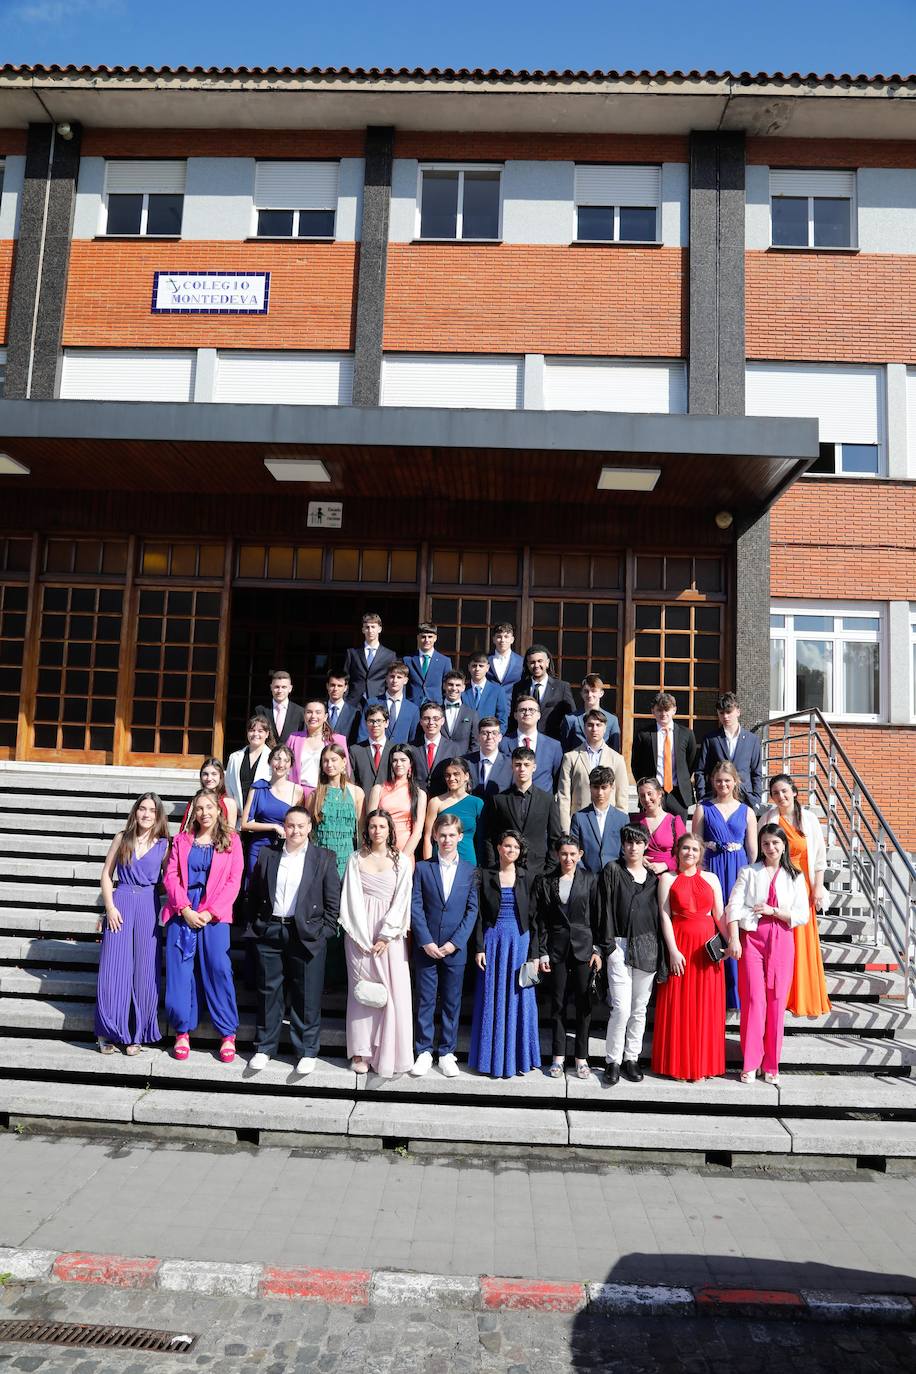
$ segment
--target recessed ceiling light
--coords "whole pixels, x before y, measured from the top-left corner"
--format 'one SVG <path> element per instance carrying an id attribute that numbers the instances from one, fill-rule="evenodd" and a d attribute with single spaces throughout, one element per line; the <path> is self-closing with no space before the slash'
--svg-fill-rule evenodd
<path id="1" fill-rule="evenodd" d="M 17 475 L 30 475 L 30 468 L 6 453 L 0 453 L 0 474 Z"/>
<path id="2" fill-rule="evenodd" d="M 280 482 L 325 483 L 330 482 L 331 478 L 327 468 L 322 460 L 315 458 L 286 458 L 264 457 L 265 466 L 275 479 Z"/>
<path id="3" fill-rule="evenodd" d="M 597 484 L 598 490 L 639 491 L 653 491 L 662 472 L 656 468 L 639 468 L 603 467 Z"/>

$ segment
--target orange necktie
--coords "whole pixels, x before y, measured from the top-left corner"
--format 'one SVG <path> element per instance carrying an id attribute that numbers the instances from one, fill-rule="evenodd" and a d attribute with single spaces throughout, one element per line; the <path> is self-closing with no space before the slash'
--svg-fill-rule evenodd
<path id="1" fill-rule="evenodd" d="M 663 786 L 666 793 L 671 792 L 673 784 L 672 763 L 671 736 L 670 731 L 665 731 L 665 735 L 663 753 Z"/>

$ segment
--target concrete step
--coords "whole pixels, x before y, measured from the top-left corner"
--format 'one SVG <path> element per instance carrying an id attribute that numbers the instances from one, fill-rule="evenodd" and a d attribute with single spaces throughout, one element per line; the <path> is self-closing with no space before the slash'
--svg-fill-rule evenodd
<path id="1" fill-rule="evenodd" d="M 15 962 L 51 967 L 62 964 L 98 965 L 100 945 L 94 941 L 79 941 L 49 938 L 41 939 L 13 936 L 0 936 L 0 965 Z"/>
<path id="2" fill-rule="evenodd" d="M 742 1153 L 780 1156 L 791 1153 L 792 1137 L 780 1121 L 766 1118 L 743 1118 L 686 1114 L 663 1114 L 616 1112 L 589 1112 L 569 1110 L 569 1144 L 578 1146 L 633 1150 Z"/>
<path id="3" fill-rule="evenodd" d="M 92 859 L 100 867 L 110 845 L 110 839 L 92 837 L 87 835 L 51 834 L 42 834 L 24 831 L 15 831 L 6 833 L 0 832 L 0 856 L 13 855 L 50 855 L 62 859 L 85 860 Z M 6 868 L 6 857 L 0 857 L 0 865 Z"/>
<path id="4" fill-rule="evenodd" d="M 74 789 L 66 794 L 66 825 L 68 829 L 71 817 L 96 819 L 118 817 L 122 826 L 136 796 L 147 789 L 141 786 L 135 791 L 123 795 L 107 793 L 87 796 Z M 61 826 L 62 797 L 52 792 L 0 790 L 0 811 L 43 815 L 47 818 L 41 831 L 49 831 Z M 161 797 L 167 812 L 172 820 L 180 817 L 194 789 L 189 789 L 185 795 Z M 4 780 L 0 776 L 0 789 L 6 788 Z"/>
<path id="5" fill-rule="evenodd" d="M 550 1146 L 566 1146 L 569 1142 L 569 1131 L 565 1112 L 546 1109 L 462 1106 L 429 1102 L 407 1103 L 391 1099 L 382 1101 L 359 1101 L 349 1117 L 348 1134 L 352 1137 L 378 1137 L 409 1141 L 444 1141 L 529 1145 L 539 1148 Z"/>
<path id="6" fill-rule="evenodd" d="M 878 946 L 867 944 L 855 944 L 837 943 L 823 938 L 820 943 L 822 957 L 825 969 L 836 968 L 848 968 L 852 966 L 864 966 L 876 964 L 896 964 L 896 959 L 892 950 L 887 946 Z"/>
<path id="7" fill-rule="evenodd" d="M 0 908 L 0 930 L 30 933 L 51 933 L 76 936 L 87 936 L 95 934 L 101 908 L 89 913 L 71 912 L 46 912 L 37 908 L 17 907 Z"/>
<path id="8" fill-rule="evenodd" d="M 819 931 L 822 941 L 846 941 L 864 938 L 866 934 L 867 923 L 864 917 L 846 916 L 821 916 L 818 922 Z"/>
<path id="9" fill-rule="evenodd" d="M 818 1108 L 825 1111 L 870 1111 L 916 1113 L 916 1078 L 869 1076 L 861 1074 L 814 1074 L 792 1073 L 781 1074 L 778 1095 L 780 1109 L 797 1109 L 804 1114 Z"/>
<path id="10" fill-rule="evenodd" d="M 8 909 L 13 906 L 39 906 L 47 911 L 76 910 L 84 912 L 99 910 L 102 904 L 98 883 L 99 869 L 97 865 L 93 876 L 96 881 L 91 885 L 57 885 L 52 882 L 45 884 L 34 882 L 0 882 L 0 909 Z"/>
<path id="11" fill-rule="evenodd" d="M 850 999 L 868 999 L 903 995 L 903 977 L 896 974 L 835 973 L 827 970 L 825 975 L 828 994 L 831 1000 L 840 1002 Z"/>
<path id="12" fill-rule="evenodd" d="M 48 764 L 26 764 L 15 762 L 0 762 L 0 789 L 5 790 L 45 792 L 60 795 L 67 794 L 135 797 L 147 789 L 163 797 L 189 796 L 198 786 L 197 769 L 177 769 Z"/>
<path id="13" fill-rule="evenodd" d="M 843 1121 L 787 1118 L 783 1123 L 792 1140 L 792 1154 L 843 1157 L 855 1156 L 859 1158 L 911 1158 L 916 1156 L 916 1130 L 912 1122 L 901 1122 L 858 1120 Z"/>
<path id="14" fill-rule="evenodd" d="M 346 1136 L 354 1107 L 353 1101 L 345 1098 L 314 1098 L 298 1094 L 271 1096 L 247 1093 L 165 1090 L 154 1088 L 137 1099 L 133 1107 L 133 1119 L 136 1124 L 173 1125 L 215 1129 L 293 1132 L 313 1136 Z"/>
<path id="15" fill-rule="evenodd" d="M 15 1116 L 20 1115 L 72 1120 L 85 1120 L 130 1123 L 133 1119 L 134 1108 L 144 1093 L 144 1088 L 118 1087 L 109 1085 L 67 1084 L 56 1081 L 0 1079 L 0 1111 Z"/>
<path id="16" fill-rule="evenodd" d="M 5 856 L 1 863 L 5 880 L 21 877 L 32 882 L 77 882 L 81 880 L 98 881 L 101 865 L 97 862 L 68 861 L 51 859 L 43 856 L 32 858 L 13 858 Z"/>
<path id="17" fill-rule="evenodd" d="M 5 840 L 21 833 L 50 836 L 55 833 L 56 823 L 49 813 L 15 810 L 4 807 L 0 811 L 0 832 Z M 66 832 L 71 837 L 104 838 L 108 841 L 123 825 L 123 816 L 96 817 L 67 815 Z"/>

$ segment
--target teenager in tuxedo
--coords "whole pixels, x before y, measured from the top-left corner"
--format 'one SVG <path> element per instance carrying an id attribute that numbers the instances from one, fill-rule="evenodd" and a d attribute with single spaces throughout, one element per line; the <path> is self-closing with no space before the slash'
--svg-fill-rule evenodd
<path id="1" fill-rule="evenodd" d="M 444 766 L 448 759 L 460 757 L 462 750 L 443 734 L 444 714 L 442 706 L 435 702 L 425 702 L 420 709 L 421 733 L 412 749 L 416 760 L 416 779 L 419 786 L 431 797 L 445 791 Z"/>
<path id="2" fill-rule="evenodd" d="M 376 783 L 387 779 L 388 761 L 392 745 L 386 736 L 388 717 L 387 707 L 380 704 L 373 704 L 367 708 L 365 719 L 367 739 L 353 746 L 350 752 L 350 763 L 354 780 L 363 790 L 367 797 Z"/>
<path id="3" fill-rule="evenodd" d="M 562 749 L 558 742 L 540 731 L 541 709 L 534 697 L 527 694 L 520 694 L 514 703 L 515 730 L 503 738 L 501 750 L 510 756 L 517 747 L 523 746 L 535 753 L 536 763 L 534 785 L 551 794 L 555 792 L 562 761 Z"/>
<path id="4" fill-rule="evenodd" d="M 327 700 L 326 705 L 329 724 L 333 733 L 343 735 L 349 747 L 355 742 L 362 722 L 358 709 L 346 701 L 349 679 L 346 673 L 333 671 L 327 674 L 326 682 Z"/>
<path id="5" fill-rule="evenodd" d="M 405 661 L 409 672 L 408 696 L 417 707 L 427 700 L 441 703 L 443 695 L 443 675 L 452 668 L 452 660 L 435 648 L 438 635 L 437 627 L 429 622 L 423 622 L 418 626 L 417 639 L 417 653 L 406 657 Z"/>
<path id="6" fill-rule="evenodd" d="M 568 831 L 572 815 L 589 804 L 590 796 L 590 774 L 597 766 L 610 769 L 615 780 L 610 803 L 624 812 L 629 804 L 629 784 L 625 762 L 621 755 L 604 743 L 606 717 L 603 711 L 595 709 L 586 713 L 585 720 L 586 741 L 563 757 L 557 783 L 557 798 L 564 832 Z"/>
<path id="7" fill-rule="evenodd" d="M 623 829 L 629 822 L 628 812 L 612 805 L 611 799 L 615 786 L 615 775 L 609 767 L 597 767 L 589 774 L 589 788 L 591 799 L 590 803 L 572 816 L 570 835 L 583 851 L 583 864 L 591 872 L 599 872 L 608 863 L 617 859 L 620 852 L 620 837 Z"/>
<path id="8" fill-rule="evenodd" d="M 509 719 L 513 690 L 516 684 L 521 680 L 524 670 L 524 662 L 521 656 L 512 649 L 515 636 L 514 626 L 508 622 L 500 622 L 493 627 L 492 633 L 493 651 L 488 660 L 488 679 L 499 687 L 503 695 L 505 707 L 505 721 L 501 723 L 504 731 Z"/>
<path id="9" fill-rule="evenodd" d="M 290 699 L 293 684 L 290 674 L 286 669 L 279 668 L 272 670 L 270 677 L 270 690 L 272 701 L 271 706 L 258 706 L 253 714 L 261 714 L 267 716 L 271 723 L 275 743 L 285 743 L 290 734 L 301 732 L 304 727 L 304 708 Z"/>
<path id="10" fill-rule="evenodd" d="M 407 698 L 406 691 L 409 675 L 406 663 L 396 659 L 389 667 L 386 674 L 386 690 L 380 704 L 384 705 L 388 713 L 386 736 L 393 743 L 407 743 L 412 741 L 419 730 L 419 709 Z M 366 738 L 365 720 L 363 720 L 358 737 L 362 740 Z M 368 702 L 363 714 L 367 711 L 372 703 Z"/>
<path id="11" fill-rule="evenodd" d="M 711 777 L 717 765 L 724 761 L 731 761 L 738 771 L 740 782 L 740 799 L 759 814 L 761 808 L 763 784 L 760 739 L 740 725 L 741 707 L 734 693 L 726 692 L 717 699 L 716 710 L 719 728 L 704 739 L 700 747 L 696 770 L 697 801 L 701 802 L 708 798 L 714 798 Z"/>
<path id="12" fill-rule="evenodd" d="M 387 669 L 396 659 L 394 652 L 381 644 L 382 620 L 376 612 L 368 612 L 362 616 L 362 630 L 364 642 L 360 648 L 348 648 L 343 671 L 350 678 L 346 700 L 351 705 L 358 707 L 370 700 L 379 699 L 383 694 Z"/>
<path id="13" fill-rule="evenodd" d="M 290 1036 L 297 1059 L 296 1073 L 304 1076 L 314 1069 L 319 1048 L 321 1005 L 328 938 L 336 937 L 341 885 L 333 852 L 309 842 L 311 819 L 304 807 L 296 804 L 287 811 L 283 822 L 284 846 L 261 850 L 249 890 L 249 905 L 258 954 L 257 1018 L 254 1055 L 248 1069 L 260 1072 L 277 1053 L 284 1014 L 288 1008 Z"/>
<path id="14" fill-rule="evenodd" d="M 536 643 L 530 647 L 525 656 L 525 672 L 513 692 L 513 711 L 521 695 L 532 695 L 541 709 L 541 728 L 544 734 L 558 741 L 565 717 L 575 713 L 575 704 L 569 684 L 551 675 L 552 663 L 549 652 L 545 646 Z"/>
<path id="15" fill-rule="evenodd" d="M 411 922 L 416 993 L 416 1060 L 410 1072 L 414 1077 L 424 1076 L 432 1065 L 435 1032 L 434 1023 L 437 1001 L 442 1015 L 438 1051 L 439 1068 L 445 1077 L 459 1076 L 456 1054 L 461 998 L 467 957 L 467 946 L 478 916 L 478 887 L 476 866 L 460 858 L 457 850 L 463 834 L 461 817 L 442 812 L 434 822 L 433 831 L 437 851 L 432 858 L 417 863 L 413 879 Z"/>
<path id="16" fill-rule="evenodd" d="M 461 697 L 463 703 L 477 713 L 479 720 L 485 716 L 493 715 L 497 717 L 501 730 L 505 730 L 508 723 L 508 706 L 501 687 L 487 678 L 489 662 L 486 654 L 481 652 L 472 656 L 468 663 L 468 684 Z"/>
<path id="17" fill-rule="evenodd" d="M 631 755 L 632 772 L 635 778 L 656 777 L 665 792 L 665 810 L 685 818 L 694 802 L 693 779 L 698 757 L 698 748 L 693 732 L 674 721 L 678 703 L 673 695 L 664 691 L 657 694 L 653 703 L 654 727 L 635 734 Z"/>
<path id="18" fill-rule="evenodd" d="M 501 751 L 502 735 L 498 720 L 495 716 L 485 716 L 478 722 L 478 750 L 465 756 L 469 767 L 471 792 L 484 799 L 510 786 L 513 779 L 510 757 Z"/>
<path id="19" fill-rule="evenodd" d="M 602 699 L 607 688 L 600 675 L 595 673 L 590 673 L 583 678 L 580 690 L 580 695 L 584 709 L 578 714 L 565 716 L 560 731 L 560 741 L 565 753 L 573 750 L 585 743 L 585 733 L 584 722 L 586 714 L 592 710 L 602 710 L 606 717 L 604 740 L 610 748 L 619 753 L 621 745 L 621 732 L 618 718 L 602 705 Z"/>
<path id="20" fill-rule="evenodd" d="M 527 870 L 532 875 L 540 874 L 561 832 L 557 805 L 551 794 L 533 785 L 536 760 L 532 750 L 520 745 L 511 755 L 513 782 L 506 790 L 489 798 L 482 817 L 484 834 L 486 838 L 486 860 L 490 868 L 497 863 L 497 844 L 499 836 L 506 830 L 518 831 L 527 845 Z"/>
<path id="21" fill-rule="evenodd" d="M 444 713 L 443 734 L 459 747 L 462 754 L 476 749 L 478 740 L 478 712 L 464 704 L 463 697 L 466 679 L 461 672 L 453 669 L 445 674 L 443 680 L 443 707 Z"/>

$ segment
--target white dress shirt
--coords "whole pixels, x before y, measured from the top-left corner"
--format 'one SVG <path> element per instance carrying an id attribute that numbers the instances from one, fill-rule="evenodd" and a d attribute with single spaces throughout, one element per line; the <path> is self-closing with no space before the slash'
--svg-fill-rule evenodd
<path id="1" fill-rule="evenodd" d="M 443 890 L 446 902 L 448 902 L 456 876 L 459 857 L 457 851 L 451 860 L 446 860 L 440 855 L 438 859 Z"/>
<path id="2" fill-rule="evenodd" d="M 273 913 L 275 917 L 288 917 L 292 915 L 301 883 L 304 863 L 308 846 L 307 842 L 298 852 L 291 854 L 285 844 L 278 865 Z"/>
<path id="3" fill-rule="evenodd" d="M 508 669 L 510 661 L 510 652 L 503 655 L 494 654 L 493 659 L 493 670 L 498 680 L 502 682 Z"/>
<path id="4" fill-rule="evenodd" d="M 538 741 L 538 731 L 536 727 L 528 729 L 518 726 L 518 739 L 519 745 L 525 745 L 536 753 Z"/>
<path id="5" fill-rule="evenodd" d="M 530 694 L 537 700 L 539 704 L 542 704 L 550 680 L 549 675 L 539 682 L 531 681 L 531 685 Z"/>
<path id="6" fill-rule="evenodd" d="M 459 700 L 452 702 L 445 702 L 443 707 L 445 715 L 445 719 L 449 730 L 453 729 L 458 713 L 462 710 L 463 703 Z"/>
<path id="7" fill-rule="evenodd" d="M 733 735 L 723 731 L 726 740 L 729 759 L 733 761 L 740 731 L 736 731 Z"/>
<path id="8" fill-rule="evenodd" d="M 609 808 L 605 808 L 604 810 L 600 810 L 596 807 L 594 813 L 598 824 L 599 832 L 602 838 L 604 831 L 608 814 Z"/>
<path id="9" fill-rule="evenodd" d="M 481 752 L 479 770 L 479 784 L 484 786 L 488 783 L 491 771 L 493 766 L 499 757 L 498 749 L 494 754 L 488 755 Z"/>

